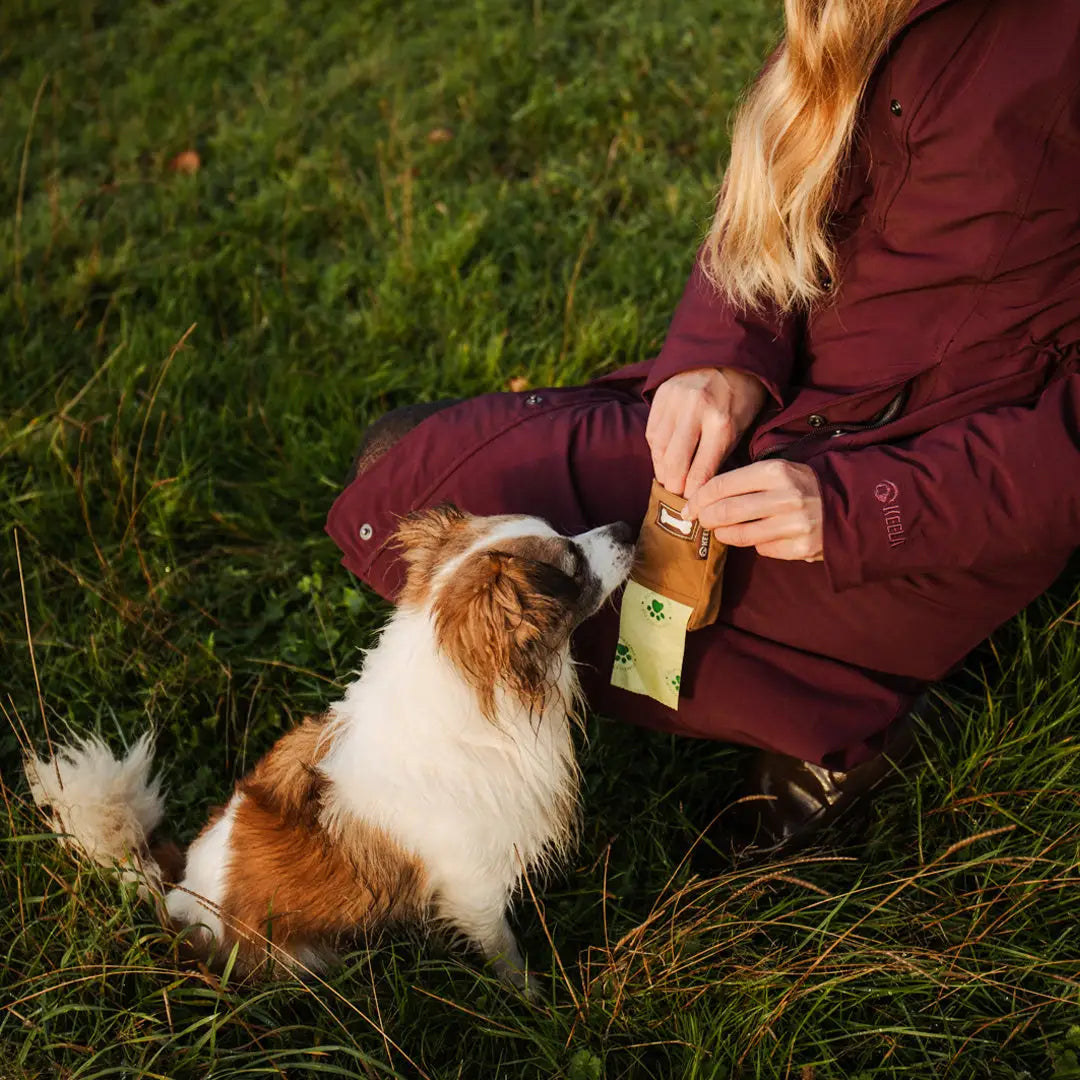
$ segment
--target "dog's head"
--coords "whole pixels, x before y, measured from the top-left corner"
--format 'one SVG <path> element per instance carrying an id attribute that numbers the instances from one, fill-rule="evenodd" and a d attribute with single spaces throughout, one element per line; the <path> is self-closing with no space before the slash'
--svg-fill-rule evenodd
<path id="1" fill-rule="evenodd" d="M 539 518 L 520 516 L 474 517 L 447 505 L 408 516 L 396 532 L 408 569 L 399 605 L 430 612 L 438 645 L 476 690 L 486 714 L 494 715 L 496 687 L 500 685 L 518 696 L 532 711 L 542 711 L 560 676 L 572 630 L 594 612 L 627 577 L 634 554 L 631 528 L 620 522 L 571 537 L 562 536 Z"/>

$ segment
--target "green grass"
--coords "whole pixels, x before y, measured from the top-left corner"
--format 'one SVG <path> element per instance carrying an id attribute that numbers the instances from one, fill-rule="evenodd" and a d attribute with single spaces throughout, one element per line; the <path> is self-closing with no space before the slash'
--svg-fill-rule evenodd
<path id="1" fill-rule="evenodd" d="M 501 389 L 511 377 L 566 384 L 655 353 L 679 294 L 725 152 L 728 110 L 777 30 L 778 5 L 760 0 L 484 0 L 141 2 L 5 0 L 0 15 L 0 306 L 2 390 L 0 424 L 0 756 L 4 791 L 0 953 L 0 1078 L 359 1076 L 634 1078 L 1080 1077 L 1080 759 L 1075 575 L 981 649 L 943 697 L 951 731 L 924 740 L 924 767 L 876 801 L 866 839 L 836 832 L 798 860 L 696 878 L 683 863 L 696 831 L 735 790 L 744 752 L 592 722 L 584 758 L 587 827 L 572 866 L 519 905 L 519 925 L 534 966 L 552 973 L 546 1004 L 528 1008 L 469 961 L 425 940 L 371 943 L 325 984 L 244 987 L 174 965 L 171 940 L 109 874 L 76 867 L 46 838 L 28 804 L 18 759 L 21 726 L 38 747 L 45 739 L 27 630 L 51 732 L 98 730 L 117 747 L 152 723 L 169 781 L 173 821 L 185 841 L 236 777 L 291 723 L 331 700 L 386 610 L 342 570 L 321 526 L 363 424 L 397 402 Z M 169 169 L 176 154 L 193 148 L 202 162 L 193 176 Z"/>

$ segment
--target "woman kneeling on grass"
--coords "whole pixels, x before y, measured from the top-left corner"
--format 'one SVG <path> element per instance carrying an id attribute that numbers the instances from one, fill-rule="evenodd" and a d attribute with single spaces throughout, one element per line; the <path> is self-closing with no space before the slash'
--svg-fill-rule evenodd
<path id="1" fill-rule="evenodd" d="M 537 513 L 568 534 L 618 519 L 636 524 L 645 513 L 652 477 L 689 499 L 689 511 L 730 548 L 718 621 L 688 636 L 678 711 L 609 685 L 618 615 L 609 609 L 589 624 L 577 648 L 591 705 L 606 715 L 678 733 L 760 747 L 753 789 L 773 796 L 760 822 L 759 845 L 791 843 L 832 818 L 884 773 L 896 732 L 925 688 L 1052 583 L 1080 538 L 1080 375 L 1080 2 L 1065 0 L 786 0 L 787 35 L 741 106 L 717 212 L 659 356 L 576 388 L 498 394 L 395 411 L 370 430 L 353 479 L 330 513 L 328 530 L 345 552 L 344 564 L 386 597 L 396 594 L 402 569 L 389 540 L 399 514 L 447 500 L 475 513 Z"/>

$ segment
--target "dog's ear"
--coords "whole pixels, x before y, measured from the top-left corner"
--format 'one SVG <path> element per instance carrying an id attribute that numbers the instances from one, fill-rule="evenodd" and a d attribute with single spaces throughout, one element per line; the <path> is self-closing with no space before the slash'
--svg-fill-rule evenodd
<path id="1" fill-rule="evenodd" d="M 401 547 L 406 558 L 413 558 L 418 553 L 441 545 L 449 534 L 463 525 L 470 517 L 451 503 L 446 503 L 433 507 L 413 512 L 402 518 L 394 536 L 394 542 Z"/>
<path id="2" fill-rule="evenodd" d="M 581 585 L 570 576 L 551 563 L 495 550 L 478 553 L 440 594 L 435 607 L 436 633 L 441 647 L 478 692 L 486 715 L 493 718 L 495 686 L 501 684 L 515 693 L 534 711 L 541 711 L 559 676 L 560 649 L 569 637 Z"/>
<path id="3" fill-rule="evenodd" d="M 451 504 L 447 503 L 435 507 L 414 512 L 401 519 L 392 541 L 400 548 L 407 568 L 405 585 L 398 600 L 399 604 L 421 604 L 428 596 L 431 581 L 438 567 L 455 548 L 466 546 L 472 536 L 469 527 L 472 517 Z"/>

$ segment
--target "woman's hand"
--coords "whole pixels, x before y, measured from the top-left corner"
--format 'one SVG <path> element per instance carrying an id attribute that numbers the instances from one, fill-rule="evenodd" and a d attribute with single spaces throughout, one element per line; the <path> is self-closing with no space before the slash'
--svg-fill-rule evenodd
<path id="1" fill-rule="evenodd" d="M 823 560 L 822 500 L 819 481 L 809 465 L 780 461 L 765 461 L 751 464 L 716 476 L 698 489 L 690 499 L 684 511 L 684 518 L 699 521 L 719 542 L 738 547 L 754 546 L 760 555 L 774 558 L 814 562 Z"/>
<path id="2" fill-rule="evenodd" d="M 712 478 L 760 409 L 766 395 L 765 386 L 754 376 L 728 368 L 706 368 L 683 372 L 664 381 L 655 392 L 647 423 L 646 435 L 657 480 L 672 493 L 690 497 Z"/>

